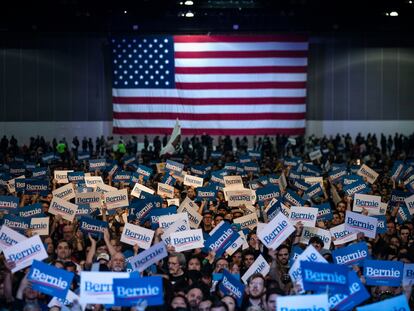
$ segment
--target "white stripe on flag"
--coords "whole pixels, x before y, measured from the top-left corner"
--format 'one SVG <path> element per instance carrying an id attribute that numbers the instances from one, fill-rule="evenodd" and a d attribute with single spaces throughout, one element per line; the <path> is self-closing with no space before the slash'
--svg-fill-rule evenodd
<path id="1" fill-rule="evenodd" d="M 305 82 L 307 79 L 307 75 L 304 73 L 292 73 L 288 74 L 268 73 L 262 73 L 258 74 L 257 73 L 253 74 L 175 74 L 175 82 L 188 82 L 192 83 L 203 82 Z"/>
<path id="2" fill-rule="evenodd" d="M 197 59 L 187 58 L 175 58 L 175 67 L 217 67 L 249 67 L 272 66 L 307 66 L 307 58 L 201 58 Z"/>
<path id="3" fill-rule="evenodd" d="M 250 98 L 273 97 L 306 97 L 306 89 L 256 89 L 242 90 L 238 89 L 232 90 L 188 90 L 166 89 L 112 89 L 112 95 L 116 97 L 166 97 L 189 98 Z"/>
<path id="4" fill-rule="evenodd" d="M 174 48 L 176 52 L 205 51 L 283 51 L 296 50 L 294 51 L 308 50 L 308 42 L 257 42 L 243 43 L 227 42 L 215 43 L 211 42 L 197 43 L 189 42 L 187 43 L 174 43 Z"/>
<path id="5" fill-rule="evenodd" d="M 306 110 L 306 105 L 283 105 L 279 104 L 269 105 L 220 105 L 204 106 L 178 105 L 156 104 L 153 103 L 142 105 L 126 104 L 113 104 L 114 112 L 139 112 L 143 113 L 147 112 L 156 113 L 176 113 L 199 114 L 209 114 L 226 113 L 230 114 L 237 113 L 249 114 L 258 113 L 304 113 Z"/>
<path id="6" fill-rule="evenodd" d="M 166 120 L 159 120 L 155 119 L 151 120 L 143 120 L 133 119 L 131 120 L 125 119 L 119 120 L 114 118 L 114 126 L 122 128 L 173 128 L 176 122 L 176 119 Z M 268 128 L 271 124 L 273 128 L 301 128 L 305 127 L 305 120 L 254 120 L 242 122 L 242 129 Z M 241 123 L 239 120 L 231 121 L 222 121 L 218 120 L 208 121 L 202 121 L 180 120 L 181 128 L 191 128 L 198 129 L 196 128 L 227 129 L 237 129 L 241 127 Z"/>

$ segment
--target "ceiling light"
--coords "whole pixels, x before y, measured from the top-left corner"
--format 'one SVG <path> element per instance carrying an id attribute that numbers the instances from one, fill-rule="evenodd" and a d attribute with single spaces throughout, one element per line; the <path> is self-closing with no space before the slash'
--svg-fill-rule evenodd
<path id="1" fill-rule="evenodd" d="M 185 5 L 190 6 L 194 4 L 193 1 L 188 0 L 184 2 Z"/>
<path id="2" fill-rule="evenodd" d="M 188 11 L 185 15 L 185 16 L 190 18 L 193 17 L 194 17 L 194 13 L 190 11 Z"/>
<path id="3" fill-rule="evenodd" d="M 395 17 L 399 15 L 398 12 L 394 11 L 393 11 L 391 12 L 390 12 L 389 16 Z"/>

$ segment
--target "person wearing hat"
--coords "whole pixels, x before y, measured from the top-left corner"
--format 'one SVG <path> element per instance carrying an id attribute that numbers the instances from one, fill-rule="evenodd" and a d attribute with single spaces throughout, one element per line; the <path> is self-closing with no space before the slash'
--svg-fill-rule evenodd
<path id="1" fill-rule="evenodd" d="M 212 231 L 213 227 L 213 214 L 212 212 L 207 210 L 202 213 L 203 217 L 202 221 L 200 225 L 201 228 L 204 233 L 209 233 Z"/>

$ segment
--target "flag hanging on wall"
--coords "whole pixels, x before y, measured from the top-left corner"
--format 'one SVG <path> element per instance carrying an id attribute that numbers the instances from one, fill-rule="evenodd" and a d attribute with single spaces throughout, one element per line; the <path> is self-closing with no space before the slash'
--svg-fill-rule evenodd
<path id="1" fill-rule="evenodd" d="M 169 133 L 174 126 L 177 118 L 180 120 L 182 135 L 189 135 L 206 133 L 217 135 L 303 134 L 305 129 L 307 64 L 308 44 L 306 37 L 291 35 L 255 35 L 247 36 L 225 35 L 189 35 L 187 36 L 153 36 L 113 38 L 111 42 L 113 73 L 112 89 L 113 111 L 113 133 L 118 134 L 160 134 Z"/>

